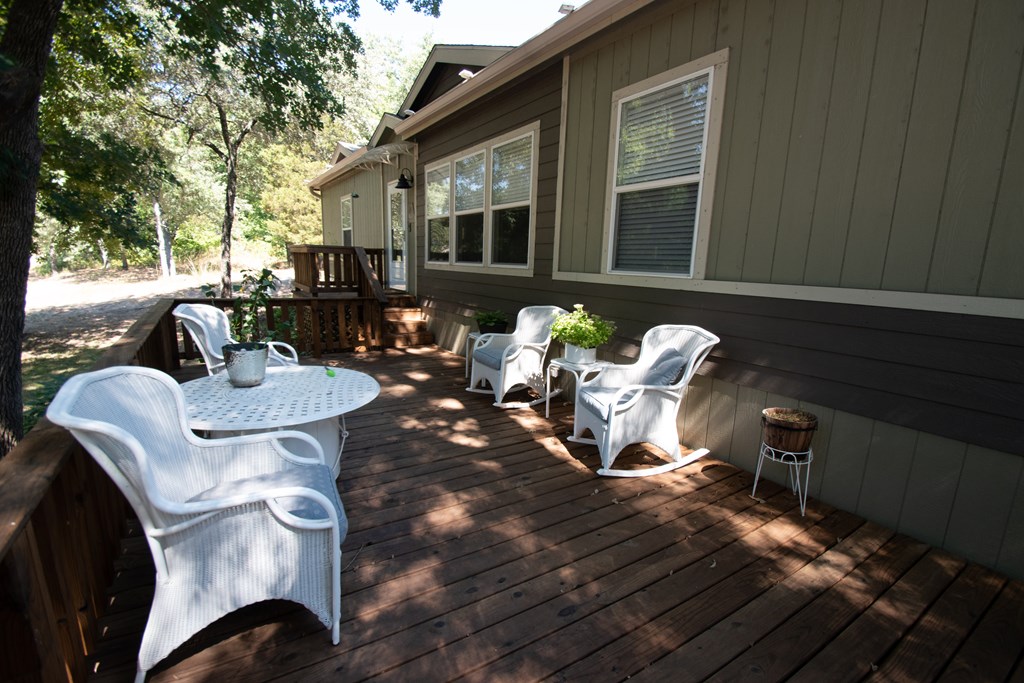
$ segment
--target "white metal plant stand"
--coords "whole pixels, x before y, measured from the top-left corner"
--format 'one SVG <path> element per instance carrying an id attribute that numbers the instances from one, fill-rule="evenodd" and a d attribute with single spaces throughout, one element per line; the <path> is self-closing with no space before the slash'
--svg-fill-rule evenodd
<path id="1" fill-rule="evenodd" d="M 552 393 L 551 384 L 552 378 L 558 376 L 560 370 L 565 370 L 573 374 L 575 381 L 576 398 L 578 399 L 578 394 L 581 382 L 589 373 L 598 371 L 602 368 L 611 364 L 605 361 L 596 361 L 592 363 L 577 363 L 564 358 L 555 358 L 547 365 L 545 395 L 545 418 L 550 417 L 550 398 L 561 393 L 562 389 L 558 388 Z"/>
<path id="2" fill-rule="evenodd" d="M 785 451 L 771 447 L 762 441 L 755 475 L 755 479 L 751 496 L 756 497 L 756 490 L 762 467 L 765 458 L 787 465 L 787 482 L 791 487 L 792 492 L 797 495 L 800 505 L 801 515 L 805 515 L 806 502 L 808 491 L 810 466 L 813 459 L 813 449 L 809 448 L 807 451 L 795 452 Z M 803 482 L 801 482 L 801 468 L 803 468 Z"/>
<path id="3" fill-rule="evenodd" d="M 322 446 L 335 477 L 340 473 L 340 458 L 348 432 L 345 428 L 344 415 L 372 401 L 380 393 L 380 385 L 370 376 L 357 371 L 319 366 L 288 366 L 284 367 L 268 367 L 264 382 L 254 387 L 238 388 L 230 384 L 225 372 L 184 383 L 181 387 L 186 400 L 189 427 L 224 434 L 270 431 L 285 428 L 298 429 L 315 437 Z"/>

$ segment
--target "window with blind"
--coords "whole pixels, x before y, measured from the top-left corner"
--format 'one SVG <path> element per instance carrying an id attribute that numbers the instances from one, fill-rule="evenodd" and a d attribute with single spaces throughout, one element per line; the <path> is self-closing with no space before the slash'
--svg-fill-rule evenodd
<path id="1" fill-rule="evenodd" d="M 453 267 L 501 267 L 524 269 L 530 266 L 534 197 L 535 191 L 536 129 L 536 124 L 488 142 L 481 147 L 465 151 L 440 164 L 427 168 L 427 265 L 449 265 Z"/>
<path id="2" fill-rule="evenodd" d="M 618 101 L 615 159 L 612 193 L 612 224 L 608 271 L 614 272 L 692 276 L 707 134 L 708 107 L 712 72 L 708 69 L 622 99 Z"/>
<path id="3" fill-rule="evenodd" d="M 449 263 L 450 255 L 450 168 L 446 165 L 439 168 L 427 169 L 426 199 L 427 243 L 427 262 Z"/>

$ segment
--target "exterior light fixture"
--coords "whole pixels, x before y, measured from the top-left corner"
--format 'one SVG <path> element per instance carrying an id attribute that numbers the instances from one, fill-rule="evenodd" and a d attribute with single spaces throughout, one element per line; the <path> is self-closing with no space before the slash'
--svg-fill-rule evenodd
<path id="1" fill-rule="evenodd" d="M 412 175 L 408 168 L 403 168 L 395 186 L 398 189 L 404 190 L 412 188 L 413 185 L 411 176 Z"/>

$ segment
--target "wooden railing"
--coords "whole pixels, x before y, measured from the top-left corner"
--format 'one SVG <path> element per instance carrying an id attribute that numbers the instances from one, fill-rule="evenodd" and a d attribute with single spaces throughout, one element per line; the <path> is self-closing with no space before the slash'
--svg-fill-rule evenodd
<path id="1" fill-rule="evenodd" d="M 296 292 L 313 297 L 325 295 L 375 296 L 372 282 L 376 281 L 382 295 L 387 283 L 384 249 L 365 249 L 361 247 L 351 247 L 320 245 L 290 245 L 289 251 L 295 270 L 294 285 Z"/>
<path id="2" fill-rule="evenodd" d="M 121 494 L 106 475 L 66 431 L 43 418 L 0 463 L 0 680 L 84 681 L 96 636 L 96 622 L 105 610 L 105 588 L 110 585 L 130 509 Z M 284 339 L 303 353 L 314 355 L 382 346 L 382 334 L 376 296 L 339 299 L 271 299 L 267 312 L 271 321 L 295 318 L 295 332 Z M 169 372 L 179 368 L 183 359 L 200 357 L 191 340 L 170 312 L 182 301 L 209 303 L 231 310 L 233 299 L 163 300 L 146 312 L 97 362 L 94 369 L 116 365 L 142 365 Z"/>

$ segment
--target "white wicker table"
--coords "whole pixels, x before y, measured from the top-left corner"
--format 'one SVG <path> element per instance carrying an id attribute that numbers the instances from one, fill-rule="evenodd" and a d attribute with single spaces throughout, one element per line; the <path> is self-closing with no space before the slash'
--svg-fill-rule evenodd
<path id="1" fill-rule="evenodd" d="M 380 389 L 378 382 L 365 373 L 339 368 L 331 368 L 335 376 L 330 376 L 323 366 L 268 367 L 263 383 L 255 387 L 239 388 L 230 385 L 226 371 L 184 383 L 182 387 L 186 400 L 189 424 L 192 429 L 209 431 L 218 435 L 286 429 L 296 429 L 314 436 L 322 446 L 336 477 L 340 471 L 340 458 L 345 438 L 344 415 L 368 403 L 378 396 Z"/>

